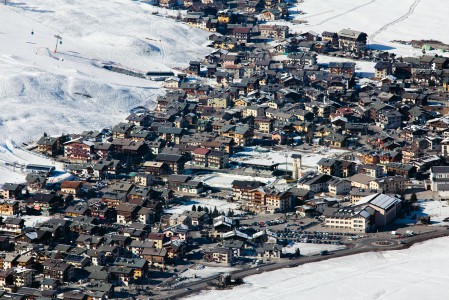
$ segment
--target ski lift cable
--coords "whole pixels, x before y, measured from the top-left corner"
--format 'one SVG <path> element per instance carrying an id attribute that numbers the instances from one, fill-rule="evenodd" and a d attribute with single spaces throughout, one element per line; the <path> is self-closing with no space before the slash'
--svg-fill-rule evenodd
<path id="1" fill-rule="evenodd" d="M 58 32 L 58 34 L 62 34 L 62 32 L 58 29 L 56 29 L 48 25 L 47 25 L 40 21 L 25 14 L 16 10 L 9 6 L 6 6 L 6 8 L 18 14 L 35 22 L 40 24 L 42 26 L 53 31 Z M 34 28 L 32 31 L 32 34 L 34 34 Z"/>

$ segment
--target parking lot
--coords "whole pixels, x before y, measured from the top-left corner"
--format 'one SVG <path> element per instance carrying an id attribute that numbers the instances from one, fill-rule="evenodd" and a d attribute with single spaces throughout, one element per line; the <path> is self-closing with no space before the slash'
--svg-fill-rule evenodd
<path id="1" fill-rule="evenodd" d="M 353 233 L 335 232 L 331 232 L 325 229 L 323 230 L 320 225 L 321 223 L 320 219 L 310 218 L 298 218 L 295 216 L 287 216 L 283 214 L 260 214 L 260 215 L 246 219 L 241 221 L 241 228 L 243 229 L 252 228 L 258 230 L 265 229 L 273 236 L 277 237 L 280 242 L 285 245 L 292 242 L 320 244 L 324 244 L 341 245 L 349 241 L 352 241 L 365 236 Z"/>

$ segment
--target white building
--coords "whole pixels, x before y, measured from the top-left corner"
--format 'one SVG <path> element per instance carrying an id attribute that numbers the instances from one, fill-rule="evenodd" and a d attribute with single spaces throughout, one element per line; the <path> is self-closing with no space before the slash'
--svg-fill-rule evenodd
<path id="1" fill-rule="evenodd" d="M 329 193 L 335 195 L 342 195 L 349 194 L 351 190 L 351 182 L 348 180 L 337 178 L 333 178 L 329 183 L 328 190 L 329 188 Z"/>
<path id="2" fill-rule="evenodd" d="M 372 231 L 374 228 L 373 215 L 374 217 L 375 210 L 369 207 L 362 208 L 348 207 L 342 208 L 329 208 L 325 210 L 323 214 L 325 217 L 324 223 L 326 227 L 327 227 L 344 231 L 361 232 L 361 233 L 366 232 Z"/>
<path id="3" fill-rule="evenodd" d="M 431 176 L 430 174 L 431 182 L 431 190 L 434 191 L 448 191 L 449 189 L 449 166 L 435 166 L 431 168 Z"/>

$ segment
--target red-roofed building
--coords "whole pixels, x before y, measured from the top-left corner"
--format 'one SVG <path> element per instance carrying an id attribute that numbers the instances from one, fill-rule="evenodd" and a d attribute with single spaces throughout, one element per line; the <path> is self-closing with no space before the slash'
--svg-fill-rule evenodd
<path id="1" fill-rule="evenodd" d="M 337 112 L 336 114 L 341 116 L 345 116 L 352 115 L 354 114 L 354 110 L 351 108 L 347 107 L 337 108 Z"/>
<path id="2" fill-rule="evenodd" d="M 166 241 L 166 237 L 164 233 L 151 233 L 149 234 L 148 235 L 147 240 L 154 243 L 155 248 L 161 249 L 164 242 L 165 239 Z"/>
<path id="3" fill-rule="evenodd" d="M 80 192 L 82 187 L 82 182 L 78 181 L 63 181 L 61 184 L 61 193 L 66 194 L 75 195 L 79 195 Z"/>
<path id="4" fill-rule="evenodd" d="M 208 156 L 211 151 L 210 149 L 204 148 L 198 148 L 193 151 L 193 162 L 192 160 L 193 165 L 203 167 L 208 167 Z"/>

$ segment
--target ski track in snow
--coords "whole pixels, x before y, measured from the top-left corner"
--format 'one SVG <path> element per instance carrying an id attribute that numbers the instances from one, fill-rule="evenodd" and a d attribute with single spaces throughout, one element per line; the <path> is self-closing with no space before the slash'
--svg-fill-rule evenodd
<path id="1" fill-rule="evenodd" d="M 339 14 L 333 16 L 323 20 L 320 22 L 316 24 L 308 25 L 306 26 L 311 26 L 322 25 L 326 23 L 331 20 L 344 16 L 359 9 L 369 5 L 372 4 L 378 0 L 371 0 L 361 5 L 359 5 L 351 9 Z M 312 17 L 311 15 L 310 17 Z"/>
<path id="2" fill-rule="evenodd" d="M 375 42 L 377 42 L 376 39 L 377 36 L 381 33 L 388 29 L 390 27 L 394 25 L 404 21 L 410 17 L 414 12 L 416 8 L 419 4 L 422 1 L 420 0 L 415 0 L 415 1 L 410 7 L 407 13 L 403 15 L 395 20 L 391 22 L 386 24 L 383 26 L 378 30 L 372 34 L 370 35 L 370 39 Z"/>

